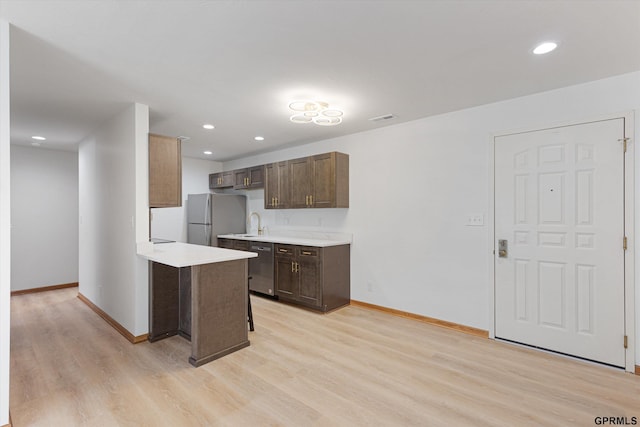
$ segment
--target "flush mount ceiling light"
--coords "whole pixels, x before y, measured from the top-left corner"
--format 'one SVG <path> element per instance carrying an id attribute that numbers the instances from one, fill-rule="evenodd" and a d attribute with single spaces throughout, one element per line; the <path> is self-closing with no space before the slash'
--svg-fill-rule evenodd
<path id="1" fill-rule="evenodd" d="M 556 49 L 557 45 L 555 42 L 546 42 L 539 44 L 533 51 L 534 54 L 539 55 L 548 53 Z"/>
<path id="2" fill-rule="evenodd" d="M 329 103 L 318 101 L 294 101 L 289 104 L 289 109 L 296 113 L 290 117 L 290 122 L 303 124 L 308 123 L 314 123 L 323 126 L 332 126 L 340 124 L 342 121 L 343 111 L 333 108 L 329 108 Z"/>
<path id="3" fill-rule="evenodd" d="M 211 130 L 215 128 L 215 126 L 211 124 L 204 124 L 203 127 L 204 129 Z"/>
<path id="4" fill-rule="evenodd" d="M 255 138 L 254 136 L 254 140 L 259 141 L 264 141 L 264 137 L 260 136 L 256 136 Z"/>
<path id="5" fill-rule="evenodd" d="M 41 136 L 32 136 L 31 138 L 35 140 L 42 141 L 46 140 L 46 138 Z"/>
<path id="6" fill-rule="evenodd" d="M 206 155 L 212 155 L 212 151 L 204 151 L 203 153 Z"/>

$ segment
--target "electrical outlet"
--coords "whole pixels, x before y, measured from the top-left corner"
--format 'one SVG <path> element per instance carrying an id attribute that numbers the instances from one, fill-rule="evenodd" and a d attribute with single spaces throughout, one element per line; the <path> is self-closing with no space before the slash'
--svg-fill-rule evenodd
<path id="1" fill-rule="evenodd" d="M 483 226 L 484 224 L 484 215 L 481 213 L 476 213 L 472 214 L 468 214 L 467 221 L 466 225 L 469 226 Z"/>

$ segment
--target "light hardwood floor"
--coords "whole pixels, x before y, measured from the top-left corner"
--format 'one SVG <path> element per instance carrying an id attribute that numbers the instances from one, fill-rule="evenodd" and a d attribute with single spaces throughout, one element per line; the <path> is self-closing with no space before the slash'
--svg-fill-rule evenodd
<path id="1" fill-rule="evenodd" d="M 65 289 L 12 297 L 10 408 L 14 426 L 264 426 L 268 425 L 305 426 L 594 426 L 596 416 L 636 416 L 640 423 L 640 377 L 613 369 L 476 337 L 358 307 L 348 307 L 324 316 L 252 296 L 256 332 L 250 332 L 251 346 L 196 369 L 188 363 L 190 345 L 178 336 L 155 343 L 131 344 L 77 298 L 77 289 Z"/>

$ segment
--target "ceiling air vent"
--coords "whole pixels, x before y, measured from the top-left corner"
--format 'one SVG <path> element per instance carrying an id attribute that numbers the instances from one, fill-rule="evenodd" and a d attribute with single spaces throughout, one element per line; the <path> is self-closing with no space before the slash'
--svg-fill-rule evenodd
<path id="1" fill-rule="evenodd" d="M 387 115 L 377 116 L 379 117 L 370 118 L 369 121 L 376 122 L 380 121 L 384 121 L 392 119 L 393 119 L 396 117 L 392 114 L 385 114 Z"/>

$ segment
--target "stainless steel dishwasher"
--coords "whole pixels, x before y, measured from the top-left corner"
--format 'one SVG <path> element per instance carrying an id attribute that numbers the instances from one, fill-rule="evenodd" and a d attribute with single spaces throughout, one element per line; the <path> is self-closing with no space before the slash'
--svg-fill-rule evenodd
<path id="1" fill-rule="evenodd" d="M 249 282 L 249 290 L 273 296 L 274 294 L 274 266 L 273 243 L 257 242 L 252 241 L 250 244 L 250 251 L 258 254 L 258 257 L 249 259 L 249 274 L 252 278 Z"/>

